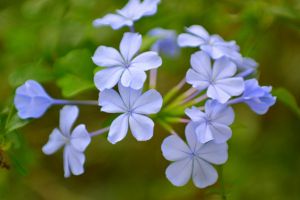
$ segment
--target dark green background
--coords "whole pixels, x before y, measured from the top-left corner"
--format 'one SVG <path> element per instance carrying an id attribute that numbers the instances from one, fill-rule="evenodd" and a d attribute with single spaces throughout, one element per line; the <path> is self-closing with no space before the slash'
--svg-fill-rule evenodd
<path id="1" fill-rule="evenodd" d="M 50 109 L 42 119 L 35 120 L 27 126 L 11 134 L 1 147 L 1 157 L 12 166 L 9 170 L 0 168 L 0 199 L 65 199 L 78 199 L 129 200 L 149 199 L 178 200 L 201 199 L 213 200 L 221 199 L 220 193 L 221 187 L 219 183 L 204 190 L 197 189 L 192 183 L 180 188 L 171 185 L 165 177 L 164 172 L 169 163 L 163 159 L 160 149 L 161 142 L 169 134 L 157 126 L 154 138 L 147 142 L 138 143 L 130 135 L 124 140 L 116 145 L 112 145 L 102 136 L 94 138 L 86 153 L 87 158 L 85 175 L 63 179 L 62 156 L 61 151 L 52 156 L 43 155 L 40 148 L 47 142 L 49 133 L 58 125 L 58 107 Z M 98 45 L 117 46 L 123 34 L 128 28 L 115 31 L 107 27 L 98 29 L 93 28 L 91 24 L 94 19 L 123 6 L 127 1 L 112 0 L 0 0 L 0 108 L 5 110 L 12 98 L 15 88 L 29 78 L 40 81 L 51 95 L 58 98 L 69 97 L 73 99 L 97 99 L 98 94 L 92 83 L 94 66 L 90 58 Z M 293 0 L 183 0 L 162 0 L 157 15 L 140 20 L 136 25 L 136 30 L 145 35 L 150 28 L 160 27 L 174 29 L 180 34 L 185 26 L 200 24 L 206 27 L 210 33 L 218 33 L 228 40 L 236 40 L 241 47 L 243 55 L 252 57 L 260 63 L 259 80 L 264 85 L 271 85 L 275 88 L 284 87 L 292 93 L 298 100 L 300 96 L 300 0 Z M 295 200 L 300 199 L 300 127 L 299 114 L 278 101 L 265 116 L 258 116 L 243 105 L 236 106 L 236 120 L 233 126 L 234 134 L 229 143 L 229 159 L 224 168 L 224 182 L 227 199 L 242 200 Z M 164 58 L 164 63 L 159 72 L 158 90 L 164 93 L 182 78 L 189 66 L 189 55 L 196 49 L 183 49 L 180 57 L 174 60 Z M 86 123 L 90 132 L 104 126 L 109 115 L 101 114 L 97 107 L 82 107 L 78 123 Z"/>

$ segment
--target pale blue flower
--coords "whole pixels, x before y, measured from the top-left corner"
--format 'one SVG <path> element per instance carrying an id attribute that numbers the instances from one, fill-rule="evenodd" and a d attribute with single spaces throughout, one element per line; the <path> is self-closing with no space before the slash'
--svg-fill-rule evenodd
<path id="1" fill-rule="evenodd" d="M 233 96 L 237 96 L 241 94 L 244 90 L 244 82 L 243 78 L 234 76 L 236 73 L 237 69 L 235 64 L 227 58 L 223 57 L 215 61 L 212 68 L 210 58 L 204 51 L 194 53 L 191 57 L 191 64 L 192 68 L 188 70 L 186 77 L 186 81 L 194 87 L 201 91 L 207 89 L 207 96 L 213 99 L 215 99 L 222 103 L 226 102 Z"/>
<path id="2" fill-rule="evenodd" d="M 165 54 L 167 56 L 172 57 L 176 57 L 179 53 L 180 49 L 177 44 L 177 35 L 175 31 L 173 30 L 169 30 L 160 28 L 156 28 L 151 30 L 148 32 L 148 35 L 160 38 L 152 45 L 151 50 L 154 51 Z"/>
<path id="3" fill-rule="evenodd" d="M 134 22 L 138 20 L 144 16 L 149 16 L 154 15 L 157 11 L 157 7 L 160 2 L 160 0 L 145 0 L 142 2 L 139 0 L 129 0 L 129 1 L 125 6 L 125 7 L 121 9 L 116 11 L 116 14 L 108 14 L 102 18 L 94 20 L 93 23 L 94 27 L 109 26 L 116 30 L 119 29 L 124 26 L 128 26 L 130 27 L 134 25 Z"/>
<path id="4" fill-rule="evenodd" d="M 218 59 L 222 57 L 226 57 L 236 62 L 242 62 L 242 57 L 240 53 L 239 52 L 239 47 L 234 40 L 229 42 L 225 41 L 218 35 L 209 35 L 209 34 L 202 26 L 196 25 L 194 25 L 187 28 L 186 29 L 187 33 L 180 34 L 178 38 L 178 43 L 180 47 L 199 47 L 201 50 L 206 52 L 210 57 L 214 59 Z"/>
<path id="5" fill-rule="evenodd" d="M 120 44 L 120 53 L 115 49 L 110 47 L 100 46 L 96 51 L 92 58 L 94 63 L 99 66 L 105 68 L 95 74 L 94 81 L 97 88 L 101 91 L 112 88 L 120 81 L 122 85 L 126 87 L 130 87 L 134 89 L 138 89 L 142 88 L 144 83 L 146 79 L 146 75 L 145 71 L 152 69 L 158 68 L 162 63 L 161 59 L 156 52 L 148 51 L 136 56 L 141 46 L 142 42 L 142 35 L 135 33 L 125 33 L 122 40 Z"/>
<path id="6" fill-rule="evenodd" d="M 236 62 L 237 66 L 239 70 L 244 70 L 251 69 L 256 70 L 256 69 L 258 66 L 258 64 L 254 59 L 246 57 L 243 57 L 241 62 Z"/>
<path id="7" fill-rule="evenodd" d="M 172 135 L 166 138 L 163 142 L 161 147 L 163 155 L 166 159 L 170 161 L 175 161 L 171 164 L 170 164 L 166 170 L 166 175 L 169 181 L 176 186 L 183 186 L 192 178 L 194 185 L 199 188 L 204 188 L 208 186 L 213 185 L 217 180 L 218 176 L 217 172 L 211 164 L 219 165 L 225 163 L 228 157 L 228 147 L 226 143 L 221 144 L 217 144 L 213 142 L 208 142 L 204 144 L 200 143 L 197 139 L 194 131 L 195 127 L 194 123 L 191 123 L 186 126 L 185 132 L 187 144 L 177 135 Z"/>
<path id="8" fill-rule="evenodd" d="M 255 79 L 250 79 L 246 81 L 245 82 L 245 90 L 242 96 L 242 101 L 246 103 L 252 110 L 258 114 L 264 114 L 268 111 L 269 107 L 273 106 L 274 105 L 276 101 L 276 97 L 273 97 L 271 93 L 272 87 L 260 86 L 259 85 L 257 80 Z"/>
<path id="9" fill-rule="evenodd" d="M 139 141 L 145 141 L 151 139 L 153 135 L 154 122 L 148 117 L 146 115 L 157 113 L 161 109 L 162 105 L 162 98 L 160 94 L 155 90 L 150 90 L 142 94 L 142 90 L 135 90 L 131 88 L 122 86 L 123 85 L 119 84 L 119 94 L 112 89 L 106 90 L 100 93 L 99 98 L 99 105 L 102 106 L 101 111 L 109 113 L 123 113 L 115 119 L 111 124 L 108 136 L 109 141 L 114 144 L 123 139 L 126 135 L 129 127 L 134 137 Z"/>
<path id="10" fill-rule="evenodd" d="M 234 112 L 232 108 L 226 105 L 220 103 L 215 100 L 208 100 L 205 104 L 205 111 L 203 112 L 194 106 L 190 109 L 186 109 L 185 113 L 191 118 L 192 122 L 195 126 L 195 132 L 200 143 L 205 143 L 209 141 L 212 141 L 216 143 L 223 143 L 227 141 L 231 136 L 232 132 L 229 126 L 233 123 L 234 119 Z"/>
<path id="11" fill-rule="evenodd" d="M 60 124 L 59 128 L 54 129 L 50 135 L 49 140 L 46 145 L 42 149 L 45 154 L 49 155 L 54 153 L 60 149 L 60 148 L 64 147 L 63 155 L 64 163 L 64 176 L 68 178 L 71 174 L 78 175 L 83 174 L 84 170 L 83 166 L 85 161 L 85 157 L 84 153 L 83 153 L 89 144 L 91 140 L 90 136 L 86 129 L 85 125 L 82 124 L 77 126 L 72 132 L 71 129 L 74 123 L 78 116 L 79 111 L 76 106 L 64 106 L 60 112 Z"/>
<path id="12" fill-rule="evenodd" d="M 42 116 L 53 103 L 54 105 L 54 100 L 47 94 L 42 86 L 37 82 L 33 80 L 29 80 L 24 83 L 24 84 L 17 88 L 15 97 L 14 98 L 14 103 L 18 111 L 18 113 L 19 117 L 23 119 L 32 118 L 38 118 Z"/>

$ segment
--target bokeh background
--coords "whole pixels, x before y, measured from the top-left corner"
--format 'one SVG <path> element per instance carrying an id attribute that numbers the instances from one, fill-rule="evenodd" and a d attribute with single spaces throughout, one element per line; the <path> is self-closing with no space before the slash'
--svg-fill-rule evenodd
<path id="1" fill-rule="evenodd" d="M 52 96 L 59 98 L 82 99 L 97 99 L 98 93 L 93 84 L 92 79 L 95 66 L 90 58 L 98 45 L 117 46 L 127 27 L 115 32 L 109 27 L 94 29 L 91 24 L 94 19 L 123 6 L 127 2 L 123 0 L 0 0 L 0 107 L 1 111 L 0 120 L 1 126 L 10 112 L 13 119 L 8 132 L 2 126 L 0 134 L 0 199 L 7 200 L 29 199 L 86 200 L 90 199 L 119 200 L 127 199 L 134 200 L 146 199 L 179 200 L 191 200 L 195 199 L 212 200 L 221 199 L 222 188 L 220 183 L 203 190 L 197 189 L 192 183 L 180 188 L 172 186 L 165 177 L 164 172 L 169 163 L 163 159 L 160 148 L 161 141 L 169 134 L 164 130 L 156 127 L 154 138 L 147 142 L 137 143 L 129 134 L 124 141 L 112 146 L 102 135 L 94 139 L 86 152 L 87 160 L 84 175 L 67 179 L 63 178 L 62 157 L 61 152 L 51 156 L 44 155 L 40 148 L 47 142 L 49 133 L 58 125 L 58 107 L 51 108 L 43 118 L 26 122 L 16 119 L 11 103 L 15 88 L 28 79 L 34 79 L 41 82 Z M 236 40 L 241 47 L 243 55 L 252 57 L 261 64 L 258 75 L 261 85 L 272 85 L 279 99 L 276 105 L 264 116 L 258 116 L 243 105 L 236 106 L 236 120 L 233 126 L 234 134 L 229 143 L 229 159 L 223 169 L 223 180 L 227 199 L 238 200 L 256 200 L 260 199 L 285 200 L 300 200 L 300 112 L 296 104 L 300 97 L 300 0 L 162 0 L 157 15 L 145 18 L 136 23 L 136 30 L 143 34 L 156 27 L 161 27 L 183 32 L 185 26 L 200 24 L 207 28 L 210 33 L 218 33 L 228 40 Z M 164 63 L 159 72 L 158 90 L 164 94 L 181 79 L 189 66 L 189 56 L 196 49 L 183 49 L 179 57 L 172 59 L 164 57 Z M 92 131 L 104 126 L 110 116 L 100 113 L 97 107 L 82 107 L 80 117 L 77 122 L 87 124 L 88 130 Z"/>

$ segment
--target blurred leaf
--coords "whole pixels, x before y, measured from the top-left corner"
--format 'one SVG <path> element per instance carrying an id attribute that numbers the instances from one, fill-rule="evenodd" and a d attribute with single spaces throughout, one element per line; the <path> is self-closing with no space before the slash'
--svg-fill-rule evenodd
<path id="1" fill-rule="evenodd" d="M 12 166 L 16 169 L 16 171 L 20 173 L 20 174 L 24 176 L 28 174 L 28 171 L 27 170 L 22 164 L 19 157 L 16 157 L 18 156 L 14 154 L 10 152 L 8 153 L 11 161 Z"/>
<path id="2" fill-rule="evenodd" d="M 18 117 L 17 113 L 15 113 L 9 120 L 6 126 L 6 130 L 9 132 L 11 132 L 27 125 L 30 121 L 31 120 L 23 120 Z"/>
<path id="3" fill-rule="evenodd" d="M 39 82 L 44 82 L 49 81 L 54 79 L 54 76 L 51 70 L 43 65 L 41 61 L 38 62 L 33 64 L 31 64 L 26 66 L 26 65 L 19 69 L 14 71 L 9 77 L 9 82 L 11 86 L 16 87 L 22 84 L 26 81 L 30 79 L 35 80 Z"/>
<path id="4" fill-rule="evenodd" d="M 91 58 L 91 54 L 89 50 L 85 49 L 81 49 L 77 50 L 74 50 L 69 53 L 63 57 L 57 60 L 54 66 L 55 70 L 57 74 L 58 78 L 57 84 L 62 89 L 64 97 L 70 97 L 75 95 L 86 90 L 94 87 L 93 79 L 94 71 L 95 66 L 94 65 Z"/>
<path id="5" fill-rule="evenodd" d="M 300 117 L 300 109 L 297 103 L 296 99 L 287 89 L 283 88 L 277 88 L 272 91 L 273 95 L 277 97 L 277 99 L 288 107 L 296 114 Z"/>
<path id="6" fill-rule="evenodd" d="M 143 36 L 143 40 L 142 45 L 140 51 L 142 52 L 150 49 L 153 44 L 159 39 L 159 37 L 147 36 Z"/>

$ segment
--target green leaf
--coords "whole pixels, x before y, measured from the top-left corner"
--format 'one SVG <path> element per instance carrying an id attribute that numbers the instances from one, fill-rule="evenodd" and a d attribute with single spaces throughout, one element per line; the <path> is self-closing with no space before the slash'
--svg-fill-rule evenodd
<path id="1" fill-rule="evenodd" d="M 160 38 L 158 37 L 148 36 L 144 36 L 143 39 L 142 45 L 140 51 L 142 52 L 150 49 L 153 44 Z"/>
<path id="2" fill-rule="evenodd" d="M 272 91 L 273 95 L 277 97 L 277 100 L 281 102 L 291 109 L 294 113 L 298 115 L 299 118 L 300 116 L 300 109 L 297 103 L 296 99 L 287 89 L 283 88 L 277 88 Z"/>
<path id="3" fill-rule="evenodd" d="M 26 81 L 30 79 L 35 80 L 39 82 L 44 82 L 49 81 L 54 79 L 54 76 L 52 70 L 43 65 L 41 61 L 38 62 L 33 64 L 26 65 L 19 69 L 14 71 L 9 77 L 9 82 L 11 86 L 16 87 L 22 84 Z"/>
<path id="4" fill-rule="evenodd" d="M 79 93 L 94 87 L 93 79 L 94 73 L 94 69 L 95 67 L 92 61 L 91 56 L 92 55 L 89 50 L 85 49 L 77 49 L 79 50 L 74 50 L 69 53 L 63 57 L 59 58 L 54 65 L 55 72 L 57 77 L 58 77 L 57 84 L 62 90 L 63 96 L 68 97 L 74 96 Z"/>
<path id="5" fill-rule="evenodd" d="M 6 126 L 6 129 L 8 133 L 23 127 L 27 125 L 30 121 L 31 120 L 23 120 L 18 117 L 17 113 L 15 113 L 9 120 Z"/>

